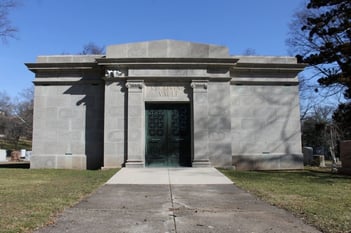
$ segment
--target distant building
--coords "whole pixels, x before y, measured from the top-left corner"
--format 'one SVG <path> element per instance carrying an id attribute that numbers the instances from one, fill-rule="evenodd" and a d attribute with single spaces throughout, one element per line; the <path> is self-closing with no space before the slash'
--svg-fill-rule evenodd
<path id="1" fill-rule="evenodd" d="M 303 157 L 301 151 L 298 84 L 297 75 L 304 67 L 291 57 L 243 56 L 230 56 L 227 47 L 170 40 L 155 41 L 107 46 L 106 55 L 39 56 L 36 62 L 26 64 L 29 69 L 35 73 L 33 152 L 31 159 L 31 168 L 55 168 L 94 169 L 115 167 L 202 166 L 229 167 L 234 166 L 238 169 L 298 169 L 303 167 Z"/>

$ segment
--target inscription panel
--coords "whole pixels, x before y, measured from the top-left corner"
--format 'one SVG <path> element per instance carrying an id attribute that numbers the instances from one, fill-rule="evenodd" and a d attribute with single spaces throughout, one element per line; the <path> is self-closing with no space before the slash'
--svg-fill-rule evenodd
<path id="1" fill-rule="evenodd" d="M 167 85 L 159 85 L 147 84 L 146 86 L 145 97 L 145 101 L 190 101 L 191 91 L 190 86 L 188 85 L 171 84 Z"/>

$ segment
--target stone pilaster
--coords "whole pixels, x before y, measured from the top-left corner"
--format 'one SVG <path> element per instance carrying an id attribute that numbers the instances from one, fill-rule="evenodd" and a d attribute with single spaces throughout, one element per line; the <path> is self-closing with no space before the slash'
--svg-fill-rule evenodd
<path id="1" fill-rule="evenodd" d="M 209 155 L 209 149 L 208 144 L 209 140 L 208 125 L 208 111 L 209 113 L 208 104 L 208 94 L 207 90 L 208 82 L 207 80 L 200 80 L 198 81 L 194 81 L 190 84 L 193 89 L 193 101 L 192 105 L 193 109 L 193 129 L 194 151 L 194 156 L 192 164 L 193 167 L 205 167 L 210 166 Z"/>
<path id="2" fill-rule="evenodd" d="M 126 133 L 125 118 L 125 99 L 126 95 L 125 91 L 125 81 L 118 78 L 111 78 L 105 77 L 105 83 L 104 118 L 104 168 L 121 167 L 125 161 L 124 162 L 125 153 L 126 155 L 125 148 L 126 139 L 125 137 Z"/>
<path id="3" fill-rule="evenodd" d="M 144 107 L 143 90 L 144 85 L 143 81 L 135 80 L 126 82 L 126 86 L 128 89 L 128 146 L 127 156 L 126 167 L 145 167 L 144 144 L 144 136 L 145 132 L 143 118 L 144 120 Z"/>

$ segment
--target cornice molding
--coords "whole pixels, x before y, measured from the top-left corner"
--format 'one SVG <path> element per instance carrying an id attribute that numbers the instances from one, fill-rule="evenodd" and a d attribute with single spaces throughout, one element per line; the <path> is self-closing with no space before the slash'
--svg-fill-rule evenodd
<path id="1" fill-rule="evenodd" d="M 266 85 L 298 85 L 299 83 L 297 77 L 293 78 L 275 78 L 269 77 L 271 78 L 265 78 L 255 77 L 249 78 L 237 77 L 233 77 L 230 82 L 231 84 L 236 85 Z"/>
<path id="2" fill-rule="evenodd" d="M 35 73 L 39 71 L 46 71 L 65 70 L 89 70 L 96 69 L 98 68 L 97 63 L 93 62 L 69 62 L 65 63 L 25 63 L 28 69 Z"/>
<path id="3" fill-rule="evenodd" d="M 232 58 L 100 58 L 96 60 L 98 65 L 107 67 L 130 68 L 147 68 L 151 69 L 160 68 L 185 68 L 190 69 L 195 68 L 206 68 L 210 67 L 221 68 L 225 68 L 229 69 L 231 67 L 235 65 L 238 59 Z"/>

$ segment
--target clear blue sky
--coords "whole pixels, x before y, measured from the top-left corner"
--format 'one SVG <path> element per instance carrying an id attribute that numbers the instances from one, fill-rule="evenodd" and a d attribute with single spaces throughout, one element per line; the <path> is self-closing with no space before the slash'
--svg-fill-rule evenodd
<path id="1" fill-rule="evenodd" d="M 249 48 L 254 49 L 258 55 L 273 55 L 284 56 L 288 55 L 288 49 L 285 43 L 288 31 L 288 26 L 293 14 L 302 5 L 302 0 L 150 0 L 19 0 L 22 5 L 10 12 L 10 18 L 14 26 L 18 28 L 17 39 L 10 39 L 7 44 L 0 43 L 0 91 L 6 91 L 9 95 L 14 96 L 23 89 L 31 86 L 35 75 L 25 68 L 24 63 L 35 62 L 36 56 L 69 53 L 75 54 L 81 52 L 84 45 L 91 42 L 101 46 L 124 43 L 164 39 L 172 39 L 229 46 L 230 54 L 240 54 Z"/>

